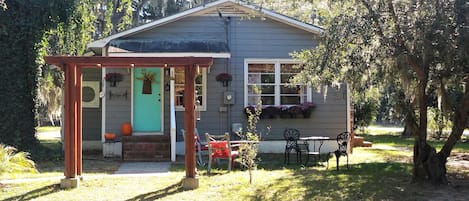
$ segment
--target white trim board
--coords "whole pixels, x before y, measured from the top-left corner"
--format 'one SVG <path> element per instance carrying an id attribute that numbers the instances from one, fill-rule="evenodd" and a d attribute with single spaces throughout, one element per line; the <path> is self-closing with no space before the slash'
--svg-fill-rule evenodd
<path id="1" fill-rule="evenodd" d="M 109 52 L 109 56 L 130 57 L 202 57 L 223 58 L 228 58 L 232 57 L 230 53 L 210 53 L 192 52 L 188 52 L 168 53 L 164 52 L 160 53 L 131 53 L 113 52 Z"/>

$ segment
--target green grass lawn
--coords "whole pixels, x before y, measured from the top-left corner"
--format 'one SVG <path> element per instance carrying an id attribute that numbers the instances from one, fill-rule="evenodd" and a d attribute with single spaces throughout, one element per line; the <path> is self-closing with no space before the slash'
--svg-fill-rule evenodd
<path id="1" fill-rule="evenodd" d="M 158 198 L 164 200 L 357 200 L 366 199 L 379 200 L 384 199 L 403 200 L 407 197 L 418 195 L 418 191 L 409 182 L 410 164 L 390 163 L 371 160 L 366 163 L 356 164 L 357 160 L 363 160 L 354 158 L 351 162 L 351 166 L 348 171 L 343 166 L 341 171 L 336 171 L 332 164 L 328 170 L 321 166 L 305 167 L 294 164 L 286 166 L 278 160 L 262 162 L 260 168 L 254 172 L 254 181 L 252 185 L 249 184 L 249 177 L 246 171 L 236 170 L 228 173 L 225 169 L 226 164 L 220 164 L 220 169 L 213 170 L 211 175 L 207 175 L 204 169 L 200 170 L 200 186 L 197 190 L 185 191 L 180 187 L 180 181 L 184 176 L 183 165 L 173 165 L 170 175 L 157 177 L 153 176 L 145 177 L 110 177 L 94 178 L 90 175 L 85 175 L 79 189 L 63 190 L 59 188 L 57 180 L 42 181 L 10 185 L 1 189 L 0 199 L 20 200 L 25 199 L 48 200 L 152 200 Z M 380 153 L 370 153 L 364 150 L 356 150 L 355 154 L 367 152 L 366 156 L 380 155 Z M 282 155 L 264 157 L 282 159 Z"/>
<path id="2" fill-rule="evenodd" d="M 391 131 L 383 129 L 380 127 L 374 126 L 370 127 L 363 132 L 357 132 L 358 135 L 364 137 L 366 141 L 374 142 L 372 143 L 375 144 L 385 145 L 399 147 L 405 147 L 412 148 L 415 140 L 411 137 L 407 138 L 401 137 L 401 132 L 391 130 Z M 469 152 L 469 142 L 459 141 L 452 150 L 455 152 Z M 438 152 L 441 149 L 445 141 L 441 140 L 439 141 L 433 140 L 429 140 L 429 144 L 435 147 Z"/>
<path id="3" fill-rule="evenodd" d="M 298 164 L 283 165 L 283 154 L 260 154 L 261 160 L 258 169 L 254 171 L 253 184 L 249 184 L 249 176 L 247 171 L 242 171 L 238 166 L 231 172 L 226 172 L 226 163 L 215 165 L 211 175 L 207 175 L 204 167 L 199 170 L 200 187 L 194 190 L 183 191 L 179 182 L 184 178 L 184 166 L 180 164 L 173 164 L 169 174 L 160 176 L 131 177 L 109 176 L 110 172 L 117 169 L 119 162 L 100 160 L 84 160 L 84 178 L 79 188 L 64 190 L 59 187 L 59 178 L 0 186 L 0 200 L 150 200 L 257 200 L 422 200 L 435 199 L 448 200 L 467 199 L 469 188 L 469 182 L 451 187 L 446 186 L 438 187 L 426 184 L 411 183 L 412 139 L 401 138 L 395 133 L 386 133 L 376 134 L 372 131 L 362 135 L 367 140 L 373 142 L 373 148 L 355 148 L 350 158 L 350 167 L 347 171 L 345 164 L 345 157 L 340 158 L 340 171 L 335 171 L 335 158 L 331 156 L 328 170 L 324 165 L 305 166 Z M 49 164 L 37 164 L 45 170 L 38 175 L 47 176 L 58 174 L 63 175 L 61 165 L 53 163 Z M 468 146 L 463 143 L 456 150 L 463 152 L 469 152 Z M 459 170 L 449 168 L 449 173 Z"/>
<path id="4" fill-rule="evenodd" d="M 60 131 L 61 127 L 53 126 L 40 126 L 42 127 L 37 127 L 37 129 L 36 129 L 38 133 L 45 132 Z"/>

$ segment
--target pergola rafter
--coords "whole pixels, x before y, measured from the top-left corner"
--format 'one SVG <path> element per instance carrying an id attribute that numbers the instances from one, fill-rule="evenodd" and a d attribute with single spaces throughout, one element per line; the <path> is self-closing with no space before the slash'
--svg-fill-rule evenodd
<path id="1" fill-rule="evenodd" d="M 64 108 L 65 112 L 63 125 L 65 150 L 64 160 L 65 166 L 64 173 L 65 177 L 61 183 L 61 187 L 78 187 L 78 181 L 77 177 L 81 177 L 82 171 L 82 110 L 81 106 L 82 94 L 82 68 L 120 68 L 153 67 L 157 68 L 172 67 L 185 67 L 185 78 L 184 101 L 186 104 L 184 115 L 185 141 L 185 168 L 186 172 L 185 185 L 186 188 L 198 188 L 198 180 L 196 173 L 194 140 L 195 132 L 195 78 L 198 67 L 210 67 L 213 63 L 213 58 L 207 57 L 112 57 L 90 56 L 45 56 L 46 63 L 58 66 L 63 70 L 65 75 L 64 92 Z M 191 105 L 193 107 L 186 107 Z"/>

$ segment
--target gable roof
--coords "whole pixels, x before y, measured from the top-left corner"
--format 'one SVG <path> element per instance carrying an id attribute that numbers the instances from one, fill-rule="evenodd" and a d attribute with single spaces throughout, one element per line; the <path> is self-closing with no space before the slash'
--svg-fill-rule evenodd
<path id="1" fill-rule="evenodd" d="M 237 0 L 221 0 L 199 6 L 176 14 L 145 24 L 123 31 L 99 40 L 94 41 L 88 44 L 88 48 L 91 49 L 100 51 L 101 49 L 105 47 L 114 39 L 128 36 L 143 32 L 181 19 L 191 16 L 194 16 L 199 14 L 212 12 L 223 6 L 233 6 L 245 12 L 249 13 L 253 13 L 260 14 L 267 18 L 295 27 L 314 34 L 319 34 L 323 32 L 323 29 L 317 26 L 299 21 L 298 20 L 275 12 L 267 9 L 261 8 L 257 6 L 243 1 Z"/>

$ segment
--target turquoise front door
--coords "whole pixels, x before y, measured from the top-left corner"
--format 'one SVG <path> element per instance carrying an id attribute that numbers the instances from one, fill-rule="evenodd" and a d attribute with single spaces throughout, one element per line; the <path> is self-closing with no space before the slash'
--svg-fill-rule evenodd
<path id="1" fill-rule="evenodd" d="M 135 68 L 134 70 L 133 83 L 133 127 L 134 133 L 139 134 L 139 133 L 154 134 L 161 132 L 161 119 L 162 115 L 161 110 L 161 99 L 162 101 L 161 92 L 161 72 L 160 68 Z M 146 93 L 143 92 L 144 82 L 143 78 L 144 74 L 149 75 L 154 75 L 154 79 L 151 83 L 151 89 L 146 88 Z M 148 85 L 144 86 L 148 88 Z"/>

